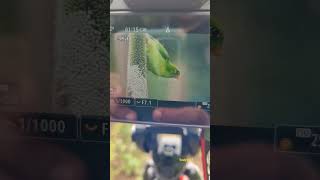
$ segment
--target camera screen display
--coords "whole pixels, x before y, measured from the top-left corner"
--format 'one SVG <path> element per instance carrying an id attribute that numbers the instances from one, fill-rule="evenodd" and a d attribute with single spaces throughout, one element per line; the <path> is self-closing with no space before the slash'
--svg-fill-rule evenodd
<path id="1" fill-rule="evenodd" d="M 181 152 L 182 140 L 181 136 L 172 134 L 158 134 L 157 137 L 158 148 L 157 151 L 159 153 L 163 153 L 167 155 L 171 155 L 171 156 L 175 154 L 177 155 L 181 155 Z"/>
<path id="2" fill-rule="evenodd" d="M 205 14 L 153 14 L 143 15 L 115 13 L 111 15 L 111 36 L 110 40 L 111 76 L 111 96 L 117 97 L 115 100 L 117 104 L 128 107 L 138 113 L 138 121 L 147 122 L 155 122 L 151 112 L 157 108 L 183 108 L 188 107 L 201 109 L 209 114 L 210 108 L 210 39 L 209 16 Z M 172 120 L 170 123 L 176 124 L 193 125 L 209 125 L 209 120 L 206 122 L 200 122 L 176 121 Z M 112 92 L 119 92 L 116 96 Z M 126 121 L 129 119 L 119 119 Z"/>

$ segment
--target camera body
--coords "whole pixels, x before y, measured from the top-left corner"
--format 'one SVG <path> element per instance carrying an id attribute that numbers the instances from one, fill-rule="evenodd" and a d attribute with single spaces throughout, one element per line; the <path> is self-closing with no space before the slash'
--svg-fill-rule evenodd
<path id="1" fill-rule="evenodd" d="M 198 176 L 198 171 L 196 166 L 188 162 L 187 157 L 190 156 L 195 156 L 200 148 L 200 136 L 201 130 L 197 128 L 188 128 L 153 126 L 153 127 L 142 125 L 134 125 L 132 131 L 132 139 L 142 151 L 152 154 L 152 160 L 148 162 L 145 168 L 144 177 L 145 180 L 153 179 L 150 177 L 156 176 L 160 179 L 176 179 L 182 175 L 193 176 Z"/>
<path id="2" fill-rule="evenodd" d="M 162 1 L 154 0 L 118 0 L 110 3 L 113 5 L 110 7 L 114 8 L 118 8 L 116 7 L 123 8 L 125 7 L 131 10 L 138 10 L 136 11 L 143 10 L 165 10 L 163 11 L 172 10 L 189 10 L 198 9 L 205 5 L 206 6 L 210 6 L 210 0 L 173 0 L 175 1 L 169 0 L 160 0 Z"/>
<path id="3" fill-rule="evenodd" d="M 199 146 L 200 136 L 201 130 L 198 128 L 190 128 L 170 127 L 156 126 L 138 125 L 134 125 L 132 131 L 132 139 L 137 145 L 140 149 L 147 153 L 151 151 L 158 149 L 160 153 L 162 149 L 163 151 L 165 146 L 163 143 L 166 143 L 157 138 L 159 134 L 167 134 L 176 135 L 181 137 L 181 142 L 179 146 L 182 146 L 180 147 L 175 147 L 177 148 L 181 148 L 181 152 L 179 153 L 175 153 L 182 157 L 189 156 L 194 156 L 198 151 L 200 147 Z"/>

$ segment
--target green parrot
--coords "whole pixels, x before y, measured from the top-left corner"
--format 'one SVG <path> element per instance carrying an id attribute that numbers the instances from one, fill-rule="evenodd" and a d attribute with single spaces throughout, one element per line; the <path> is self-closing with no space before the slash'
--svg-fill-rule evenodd
<path id="1" fill-rule="evenodd" d="M 169 54 L 162 44 L 156 39 L 147 33 L 145 36 L 146 47 L 147 65 L 147 69 L 153 73 L 154 74 L 161 77 L 168 78 L 174 78 L 178 79 L 180 75 L 180 71 L 178 69 L 170 60 Z"/>

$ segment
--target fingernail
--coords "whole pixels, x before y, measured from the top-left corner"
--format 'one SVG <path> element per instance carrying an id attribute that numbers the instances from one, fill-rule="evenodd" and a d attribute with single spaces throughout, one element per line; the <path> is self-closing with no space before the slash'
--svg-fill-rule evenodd
<path id="1" fill-rule="evenodd" d="M 125 118 L 128 120 L 133 120 L 131 121 L 136 120 L 136 116 L 135 113 L 131 113 L 133 112 L 129 113 L 128 113 Z"/>
<path id="2" fill-rule="evenodd" d="M 159 110 L 155 110 L 153 113 L 153 117 L 155 121 L 160 121 L 162 118 L 162 112 Z"/>

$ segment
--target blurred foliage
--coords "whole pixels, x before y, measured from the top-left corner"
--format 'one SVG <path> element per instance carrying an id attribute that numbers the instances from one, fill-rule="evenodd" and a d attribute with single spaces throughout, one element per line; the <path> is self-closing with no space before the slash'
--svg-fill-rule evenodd
<path id="1" fill-rule="evenodd" d="M 136 145 L 132 142 L 131 137 L 131 127 L 133 126 L 127 124 L 113 123 L 111 126 L 110 141 L 111 139 L 110 146 L 110 175 L 111 179 L 124 180 L 137 180 L 142 179 L 142 175 L 144 168 L 144 166 L 149 157 L 147 154 L 139 150 Z"/>

